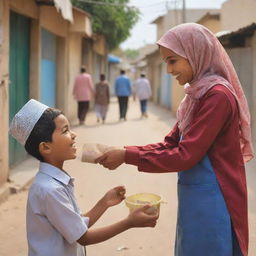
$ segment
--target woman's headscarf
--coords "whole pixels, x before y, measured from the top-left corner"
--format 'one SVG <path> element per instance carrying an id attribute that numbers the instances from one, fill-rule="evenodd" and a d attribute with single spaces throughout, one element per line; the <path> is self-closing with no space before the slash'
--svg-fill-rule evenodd
<path id="1" fill-rule="evenodd" d="M 161 37 L 157 44 L 171 50 L 180 56 L 188 60 L 193 70 L 193 79 L 190 83 L 185 85 L 185 92 L 186 94 L 179 107 L 177 112 L 177 116 L 179 128 L 182 134 L 185 135 L 189 127 L 189 125 L 193 117 L 193 112 L 199 99 L 210 89 L 215 85 L 220 84 L 228 88 L 236 98 L 239 107 L 240 129 L 240 143 L 243 156 L 245 163 L 253 158 L 253 151 L 251 135 L 250 120 L 250 115 L 247 102 L 236 72 L 230 59 L 226 52 L 215 35 L 203 26 L 195 23 L 185 23 L 172 28 Z"/>

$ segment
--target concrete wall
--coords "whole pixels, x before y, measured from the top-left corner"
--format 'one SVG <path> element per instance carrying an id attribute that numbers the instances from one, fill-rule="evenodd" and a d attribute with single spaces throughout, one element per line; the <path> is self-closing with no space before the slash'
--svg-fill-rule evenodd
<path id="1" fill-rule="evenodd" d="M 4 0 L 4 2 L 8 2 L 10 3 L 10 7 L 13 11 L 17 12 L 22 15 L 27 16 L 31 18 L 37 19 L 39 15 L 39 9 L 34 0 Z"/>
<path id="2" fill-rule="evenodd" d="M 100 55 L 104 56 L 106 53 L 106 45 L 104 36 L 98 35 L 94 35 L 94 39 L 95 39 L 93 44 L 93 48 L 94 52 Z"/>
<path id="3" fill-rule="evenodd" d="M 251 122 L 253 141 L 254 147 L 256 147 L 256 115 L 255 117 L 256 109 L 256 100 L 255 102 L 256 96 L 256 34 L 255 31 L 253 37 L 247 38 L 245 47 L 239 47 L 230 48 L 226 49 L 227 52 L 235 68 L 247 99 L 248 104 L 251 115 Z"/>
<path id="4" fill-rule="evenodd" d="M 176 113 L 177 110 L 181 101 L 184 97 L 185 95 L 184 90 L 184 86 L 181 86 L 176 79 L 173 79 L 172 82 L 172 105 L 171 109 L 173 113 Z"/>
<path id="5" fill-rule="evenodd" d="M 147 77 L 151 83 L 152 95 L 153 102 L 158 103 L 158 93 L 161 83 L 161 64 L 162 62 L 160 56 L 159 51 L 157 51 L 152 54 L 148 55 L 147 60 L 148 65 L 147 66 Z"/>
<path id="6" fill-rule="evenodd" d="M 118 75 L 119 77 L 120 73 L 120 64 L 110 63 L 108 65 L 108 71 L 107 78 L 110 84 L 110 88 L 111 94 L 115 95 L 114 94 L 114 87 L 115 81 Z"/>
<path id="7" fill-rule="evenodd" d="M 82 39 L 80 35 L 78 34 L 72 33 L 69 35 L 68 48 L 68 57 L 69 61 L 68 64 L 69 76 L 69 80 L 68 84 L 69 84 L 67 91 L 67 98 L 68 100 L 66 104 L 68 107 L 65 111 L 65 112 L 70 120 L 72 120 L 76 119 L 77 107 L 76 102 L 72 94 L 73 87 L 75 76 L 80 73 L 80 69 L 82 64 L 82 55 L 81 57 L 82 49 Z"/>
<path id="8" fill-rule="evenodd" d="M 80 31 L 76 33 L 70 33 L 70 23 L 62 18 L 61 13 L 58 12 L 54 6 L 37 6 L 34 0 L 0 0 L 0 111 L 0 186 L 6 182 L 9 174 L 8 146 L 9 112 L 9 86 L 8 82 L 9 78 L 9 17 L 10 11 L 14 11 L 20 14 L 31 18 L 31 25 L 30 64 L 29 91 L 31 98 L 40 99 L 40 74 L 41 52 L 41 29 L 44 28 L 57 36 L 57 88 L 56 98 L 57 107 L 61 109 L 72 119 L 76 114 L 76 104 L 72 97 L 72 89 L 74 76 L 80 71 L 80 67 L 82 63 L 82 37 L 86 34 Z"/>
<path id="9" fill-rule="evenodd" d="M 209 18 L 207 19 L 203 19 L 199 22 L 198 23 L 206 27 L 211 31 L 214 33 L 216 33 L 220 31 L 221 31 L 221 21 L 218 19 L 213 18 Z"/>
<path id="10" fill-rule="evenodd" d="M 9 124 L 8 109 L 8 104 L 9 68 L 8 69 L 9 63 L 9 57 L 8 59 L 9 49 L 9 14 L 8 10 L 9 6 L 9 3 L 5 1 L 0 1 L 0 111 L 0 146 L 1 144 L 0 151 L 0 187 L 7 179 L 9 171 L 8 166 L 8 128 Z"/>
<path id="11" fill-rule="evenodd" d="M 163 21 L 164 33 L 170 29 L 171 28 L 179 24 L 183 23 L 182 10 L 169 10 L 167 14 L 164 16 Z M 216 11 L 216 9 L 187 9 L 186 12 L 186 22 L 196 22 L 208 12 L 211 11 Z"/>
<path id="12" fill-rule="evenodd" d="M 157 40 L 161 38 L 160 37 L 167 31 L 165 31 L 164 22 L 164 17 L 162 17 L 158 19 L 155 23 L 157 26 Z"/>
<path id="13" fill-rule="evenodd" d="M 69 76 L 68 71 L 70 67 L 68 65 L 69 61 L 68 54 L 68 41 L 70 37 L 68 36 L 67 38 L 63 37 L 57 37 L 57 76 L 56 101 L 57 107 L 64 111 L 65 114 L 69 108 L 75 108 L 71 105 L 70 107 L 67 103 L 67 101 L 69 94 L 68 89 L 69 91 Z M 79 51 L 79 48 L 76 50 Z"/>
<path id="14" fill-rule="evenodd" d="M 254 0 L 229 0 L 225 2 L 224 2 L 221 8 L 221 24 L 222 30 L 236 30 L 240 28 L 251 24 L 252 23 L 256 21 L 256 1 Z"/>
<path id="15" fill-rule="evenodd" d="M 56 8 L 47 6 L 43 6 L 41 7 L 40 8 L 40 16 L 41 26 L 49 31 L 54 34 L 61 37 L 67 37 L 69 29 L 69 22 L 63 19 L 60 13 L 57 12 Z"/>

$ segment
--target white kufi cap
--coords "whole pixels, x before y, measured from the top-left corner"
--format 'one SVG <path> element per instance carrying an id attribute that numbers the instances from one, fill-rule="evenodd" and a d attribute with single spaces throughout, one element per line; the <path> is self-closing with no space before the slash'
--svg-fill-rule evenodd
<path id="1" fill-rule="evenodd" d="M 12 121 L 10 126 L 9 133 L 18 141 L 24 146 L 29 136 L 35 125 L 42 115 L 45 110 L 49 107 L 33 99 L 31 99 L 24 105 L 14 117 Z"/>

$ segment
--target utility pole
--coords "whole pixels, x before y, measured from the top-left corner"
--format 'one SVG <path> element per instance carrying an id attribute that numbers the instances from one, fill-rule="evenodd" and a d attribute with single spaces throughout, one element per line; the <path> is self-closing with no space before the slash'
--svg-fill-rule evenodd
<path id="1" fill-rule="evenodd" d="M 165 3 L 165 5 L 167 13 L 168 13 L 169 9 L 168 0 L 166 0 Z"/>
<path id="2" fill-rule="evenodd" d="M 185 23 L 186 21 L 186 0 L 182 0 L 182 22 Z"/>

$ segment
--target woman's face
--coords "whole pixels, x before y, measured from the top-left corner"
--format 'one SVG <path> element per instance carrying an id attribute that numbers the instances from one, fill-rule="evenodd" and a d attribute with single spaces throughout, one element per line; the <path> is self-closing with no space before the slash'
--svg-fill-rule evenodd
<path id="1" fill-rule="evenodd" d="M 167 72 L 174 76 L 176 78 L 180 85 L 184 85 L 187 83 L 191 82 L 193 78 L 193 73 L 192 68 L 188 60 L 178 55 L 169 49 L 162 46 L 160 46 L 160 54 L 164 61 L 166 62 L 167 66 Z"/>

